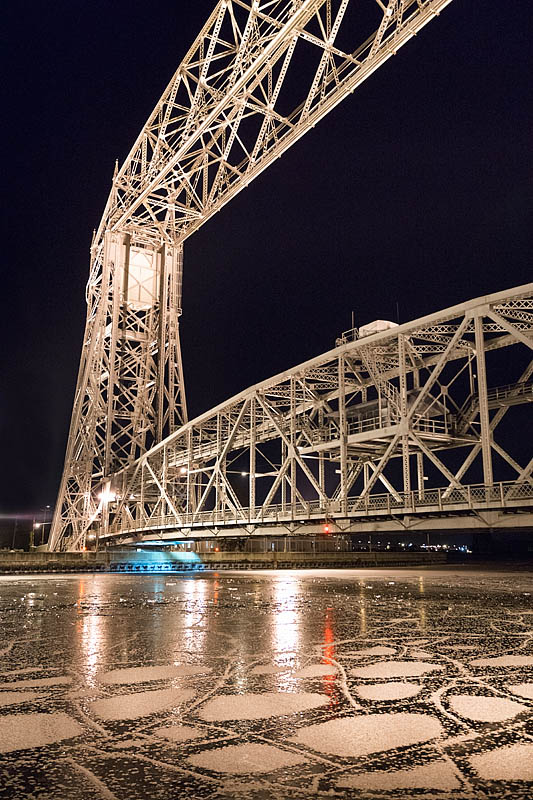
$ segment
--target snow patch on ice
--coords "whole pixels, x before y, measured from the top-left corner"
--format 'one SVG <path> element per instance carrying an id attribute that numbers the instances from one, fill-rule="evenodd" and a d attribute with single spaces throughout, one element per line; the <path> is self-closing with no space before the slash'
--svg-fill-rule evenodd
<path id="1" fill-rule="evenodd" d="M 189 757 L 188 761 L 195 766 L 215 771 L 235 774 L 260 773 L 270 772 L 282 768 L 297 766 L 308 761 L 304 756 L 292 752 L 288 752 L 266 744 L 244 744 L 228 746 L 208 751 Z"/>
<path id="2" fill-rule="evenodd" d="M 358 695 L 365 700 L 380 701 L 389 701 L 400 700 L 413 697 L 419 693 L 422 687 L 420 685 L 406 682 L 388 682 L 388 683 L 364 685 L 358 686 L 356 690 Z"/>
<path id="3" fill-rule="evenodd" d="M 508 780 L 533 781 L 533 744 L 515 744 L 469 757 L 472 766 L 482 779 L 489 780 Z"/>
<path id="4" fill-rule="evenodd" d="M 240 720 L 253 720 L 289 714 L 316 708 L 329 704 L 329 697 L 325 695 L 316 693 L 298 693 L 278 692 L 272 693 L 233 695 L 221 695 L 209 700 L 199 713 L 202 718 L 207 721 Z"/>
<path id="5" fill-rule="evenodd" d="M 533 656 L 520 656 L 504 655 L 506 656 L 479 658 L 471 661 L 469 665 L 476 666 L 501 667 L 514 667 L 533 666 Z"/>
<path id="6" fill-rule="evenodd" d="M 183 664 L 179 665 L 136 667 L 118 669 L 103 673 L 99 677 L 100 682 L 107 685 L 124 684 L 130 684 L 158 680 L 162 680 L 208 673 L 211 669 L 200 666 Z"/>
<path id="7" fill-rule="evenodd" d="M 65 713 L 54 713 L 14 714 L 0 717 L 0 752 L 8 752 L 42 746 L 78 736 L 83 732 L 82 726 L 74 719 Z"/>
<path id="8" fill-rule="evenodd" d="M 298 678 L 306 678 L 319 677 L 333 675 L 338 671 L 336 666 L 329 664 L 311 664 L 293 673 L 293 677 Z"/>
<path id="9" fill-rule="evenodd" d="M 430 764 L 411 769 L 388 772 L 368 773 L 346 776 L 337 783 L 337 787 L 367 790 L 414 789 L 420 788 L 438 790 L 448 790 L 460 788 L 460 784 L 451 765 L 445 761 L 436 761 Z"/>
<path id="10" fill-rule="evenodd" d="M 434 657 L 434 654 L 428 652 L 423 650 L 412 650 L 410 653 L 411 657 L 417 659 L 423 659 L 430 658 Z"/>
<path id="11" fill-rule="evenodd" d="M 299 731 L 290 741 L 305 745 L 317 751 L 344 757 L 358 757 L 378 752 L 428 741 L 442 736 L 443 729 L 439 721 L 434 717 L 417 713 L 400 713 L 396 714 L 372 714 L 334 719 L 326 722 L 312 725 Z"/>
<path id="12" fill-rule="evenodd" d="M 43 697 L 45 695 L 35 692 L 15 692 L 0 692 L 0 707 L 5 707 L 11 705 L 19 704 L 25 702 L 30 702 Z"/>
<path id="13" fill-rule="evenodd" d="M 161 727 L 152 732 L 160 738 L 164 738 L 176 743 L 190 740 L 205 736 L 205 732 L 202 730 L 191 726 L 181 725 L 174 725 L 176 726 Z"/>
<path id="14" fill-rule="evenodd" d="M 511 692 L 515 694 L 524 698 L 533 700 L 533 683 L 524 683 L 514 684 L 508 687 Z"/>
<path id="15" fill-rule="evenodd" d="M 59 685 L 67 685 L 72 683 L 72 678 L 69 676 L 56 676 L 58 677 L 53 677 L 34 679 L 19 681 L 5 682 L 0 685 L 0 689 L 6 688 L 11 689 L 43 687 Z"/>
<path id="16" fill-rule="evenodd" d="M 523 712 L 529 710 L 523 704 L 503 698 L 471 695 L 451 695 L 447 697 L 451 708 L 456 714 L 474 721 L 485 722 L 499 722 L 513 718 Z"/>
<path id="17" fill-rule="evenodd" d="M 420 661 L 385 661 L 354 668 L 350 670 L 350 674 L 356 677 L 363 678 L 381 678 L 414 677 L 421 676 L 436 670 L 442 670 L 443 666 L 438 664 Z"/>
<path id="18" fill-rule="evenodd" d="M 371 647 L 353 651 L 346 653 L 346 657 L 353 658 L 361 658 L 369 656 L 373 656 L 392 655 L 396 652 L 395 649 L 387 646 L 378 645 Z"/>
<path id="19" fill-rule="evenodd" d="M 122 695 L 96 700 L 89 704 L 91 712 L 101 719 L 109 721 L 116 720 L 130 720 L 171 709 L 191 699 L 195 695 L 191 690 L 171 689 L 162 689 Z"/>
<path id="20" fill-rule="evenodd" d="M 139 749 L 141 747 L 147 744 L 147 740 L 139 738 L 129 738 L 131 739 L 122 740 L 118 742 L 113 742 L 113 748 L 119 750 L 127 750 L 133 748 Z"/>
<path id="21" fill-rule="evenodd" d="M 36 666 L 38 667 L 29 667 L 21 668 L 14 670 L 4 672 L 0 672 L 0 677 L 4 678 L 9 677 L 16 675 L 26 674 L 30 673 L 43 672 L 45 668 Z"/>

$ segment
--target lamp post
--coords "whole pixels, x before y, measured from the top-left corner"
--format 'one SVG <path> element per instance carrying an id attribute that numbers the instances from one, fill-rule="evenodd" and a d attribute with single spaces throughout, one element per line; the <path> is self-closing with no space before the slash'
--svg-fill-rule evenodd
<path id="1" fill-rule="evenodd" d="M 42 546 L 44 542 L 45 526 L 50 523 L 48 523 L 47 518 L 48 510 L 50 509 L 50 505 L 46 505 L 44 509 L 43 510 L 43 520 L 41 532 L 40 543 Z"/>
<path id="2" fill-rule="evenodd" d="M 30 531 L 30 550 L 34 548 L 35 544 L 34 540 L 40 530 L 40 535 L 38 545 L 42 546 L 44 538 L 45 530 L 46 525 L 50 524 L 47 520 L 47 515 L 50 505 L 46 505 L 42 510 L 42 522 L 36 521 L 34 517 L 31 533 Z"/>

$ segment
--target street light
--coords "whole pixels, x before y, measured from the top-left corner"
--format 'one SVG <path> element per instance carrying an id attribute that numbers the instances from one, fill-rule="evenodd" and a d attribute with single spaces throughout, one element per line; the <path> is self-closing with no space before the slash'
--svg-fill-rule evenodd
<path id="1" fill-rule="evenodd" d="M 47 514 L 50 507 L 48 503 L 42 510 L 42 522 L 33 522 L 33 530 L 36 531 L 40 530 L 41 532 L 39 546 L 43 545 L 44 536 L 45 532 L 45 526 L 52 523 L 47 521 Z M 33 538 L 33 531 L 32 536 Z"/>

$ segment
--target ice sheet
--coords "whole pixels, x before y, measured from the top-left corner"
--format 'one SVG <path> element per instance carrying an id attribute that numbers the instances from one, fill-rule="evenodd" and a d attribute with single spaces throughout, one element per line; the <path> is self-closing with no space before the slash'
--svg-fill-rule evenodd
<path id="1" fill-rule="evenodd" d="M 129 575 L 32 576 L 0 579 L 0 642 L 14 645 L 3 649 L 0 679 L 0 728 L 4 751 L 0 759 L 0 785 L 10 800 L 141 800 L 185 797 L 224 800 L 296 800 L 330 796 L 342 800 L 430 800 L 488 798 L 492 800 L 530 800 L 531 721 L 533 638 L 533 577 L 525 572 L 461 570 L 326 570 L 200 573 L 181 576 Z M 25 601 L 30 592 L 39 597 L 38 606 Z"/>

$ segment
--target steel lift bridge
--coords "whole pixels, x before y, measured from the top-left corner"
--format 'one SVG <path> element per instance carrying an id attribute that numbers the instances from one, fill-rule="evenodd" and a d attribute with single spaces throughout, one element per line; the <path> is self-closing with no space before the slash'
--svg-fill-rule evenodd
<path id="1" fill-rule="evenodd" d="M 64 468 L 49 543 L 50 550 L 83 550 L 88 538 L 111 542 L 316 531 L 352 531 L 438 526 L 531 525 L 533 517 L 533 458 L 525 466 L 506 442 L 505 431 L 523 443 L 531 433 L 533 318 L 533 284 L 483 298 L 398 327 L 391 324 L 347 332 L 332 351 L 251 388 L 191 422 L 187 418 L 179 337 L 183 241 L 196 230 L 444 9 L 450 0 L 220 0 L 176 72 L 120 169 L 116 169 L 108 202 L 91 248 L 87 319 Z M 489 379 L 492 362 L 507 384 Z"/>

